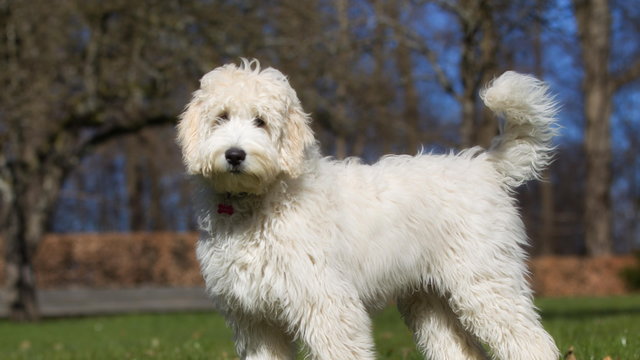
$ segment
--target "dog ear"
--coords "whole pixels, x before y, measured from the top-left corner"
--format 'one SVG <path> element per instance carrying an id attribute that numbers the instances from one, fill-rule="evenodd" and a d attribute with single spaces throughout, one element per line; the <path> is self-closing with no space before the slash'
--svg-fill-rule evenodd
<path id="1" fill-rule="evenodd" d="M 180 115 L 178 124 L 177 125 L 177 140 L 182 150 L 183 160 L 187 168 L 188 173 L 194 174 L 193 173 L 197 172 L 197 162 L 196 147 L 198 143 L 197 139 L 199 135 L 199 118 L 201 114 L 200 103 L 196 92 L 193 97 L 192 101 L 188 104 L 184 112 Z"/>
<path id="2" fill-rule="evenodd" d="M 302 111 L 299 103 L 294 103 L 289 108 L 288 115 L 280 135 L 280 150 L 280 164 L 285 173 L 294 178 L 300 176 L 304 170 L 304 162 L 306 157 L 315 145 L 315 138 L 309 124 L 309 116 Z"/>

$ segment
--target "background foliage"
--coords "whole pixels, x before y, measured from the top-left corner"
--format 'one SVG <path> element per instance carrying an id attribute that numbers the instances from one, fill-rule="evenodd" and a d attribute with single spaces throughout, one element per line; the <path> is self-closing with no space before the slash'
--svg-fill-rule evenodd
<path id="1" fill-rule="evenodd" d="M 483 85 L 507 69 L 534 74 L 549 82 L 563 107 L 557 160 L 546 173 L 547 182 L 528 184 L 520 199 L 535 254 L 582 254 L 599 255 L 629 251 L 640 245 L 640 8 L 630 1 L 616 0 L 486 0 L 293 0 L 269 1 L 233 0 L 109 0 L 0 0 L 0 229 L 4 243 L 9 288 L 14 289 L 14 312 L 28 312 L 33 292 L 32 258 L 45 232 L 195 230 L 188 183 L 184 177 L 173 126 L 201 76 L 215 67 L 242 57 L 255 58 L 286 73 L 314 121 L 313 126 L 326 154 L 338 157 L 359 156 L 369 163 L 386 153 L 440 152 L 475 145 L 488 146 L 498 129 L 496 120 L 482 107 L 477 94 Z"/>

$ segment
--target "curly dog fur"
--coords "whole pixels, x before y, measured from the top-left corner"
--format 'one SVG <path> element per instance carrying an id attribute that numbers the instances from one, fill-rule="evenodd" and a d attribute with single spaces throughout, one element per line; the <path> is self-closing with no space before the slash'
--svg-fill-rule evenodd
<path id="1" fill-rule="evenodd" d="M 196 250 L 207 289 L 235 333 L 236 348 L 242 359 L 295 359 L 295 341 L 303 343 L 312 358 L 326 360 L 375 358 L 369 311 L 395 300 L 421 351 L 430 359 L 481 359 L 491 356 L 506 360 L 528 359 L 557 360 L 559 350 L 541 325 L 532 301 L 525 262 L 526 234 L 513 197 L 514 188 L 536 177 L 550 160 L 555 127 L 556 105 L 545 84 L 530 76 L 508 72 L 493 81 L 481 94 L 486 105 L 505 120 L 502 132 L 487 151 L 478 147 L 446 155 L 387 156 L 370 166 L 353 159 L 338 161 L 321 157 L 307 116 L 286 77 L 274 68 L 261 69 L 258 62 L 243 60 L 239 66 L 229 63 L 204 75 L 177 128 L 187 170 L 198 182 L 199 221 L 202 233 Z M 486 354 L 481 344 L 487 345 L 492 354 Z"/>

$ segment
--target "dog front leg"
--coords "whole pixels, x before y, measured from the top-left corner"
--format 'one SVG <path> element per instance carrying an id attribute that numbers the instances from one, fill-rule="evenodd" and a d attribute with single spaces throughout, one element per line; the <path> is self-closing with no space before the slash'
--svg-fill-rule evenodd
<path id="1" fill-rule="evenodd" d="M 371 330 L 371 320 L 363 304 L 357 299 L 335 296 L 318 297 L 312 302 L 292 307 L 289 314 L 297 324 L 299 337 L 309 349 L 312 359 L 317 360 L 366 360 L 375 359 L 374 346 Z"/>
<path id="2" fill-rule="evenodd" d="M 295 344 L 290 336 L 283 331 L 280 327 L 268 324 L 263 321 L 254 321 L 250 319 L 241 319 L 237 317 L 233 318 L 228 317 L 227 320 L 234 331 L 234 339 L 237 352 L 241 360 L 295 360 L 296 350 Z"/>

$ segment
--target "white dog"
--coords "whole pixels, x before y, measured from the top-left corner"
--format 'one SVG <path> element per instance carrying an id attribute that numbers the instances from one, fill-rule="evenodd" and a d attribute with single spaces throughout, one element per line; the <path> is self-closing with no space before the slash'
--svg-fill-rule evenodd
<path id="1" fill-rule="evenodd" d="M 472 148 L 455 155 L 386 156 L 374 165 L 361 164 L 357 159 L 338 161 L 321 157 L 306 115 L 285 76 L 274 68 L 261 69 L 257 61 L 243 61 L 240 66 L 228 64 L 205 74 L 178 126 L 178 137 L 188 171 L 199 182 L 202 237 L 196 250 L 209 293 L 234 330 L 237 350 L 242 359 L 295 359 L 295 341 L 301 341 L 315 360 L 373 359 L 375 355 L 369 311 L 394 299 L 427 359 L 479 359 L 488 357 L 479 344 L 485 343 L 496 358 L 507 360 L 528 359 L 557 359 L 558 351 L 552 338 L 543 330 L 532 302 L 523 248 L 527 239 L 513 196 L 514 188 L 537 175 L 549 163 L 556 107 L 544 84 L 532 77 L 507 71 L 481 94 L 487 106 L 505 118 L 504 129 L 490 149 Z"/>

